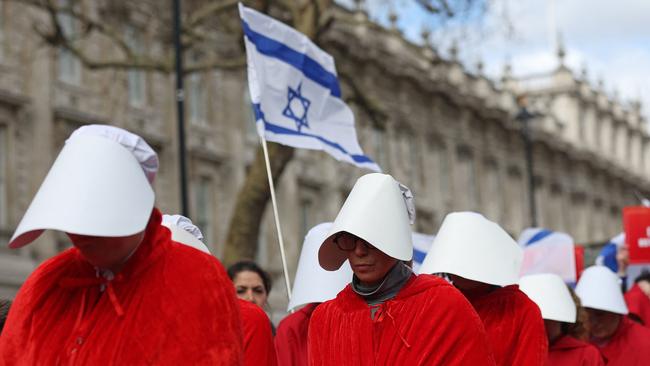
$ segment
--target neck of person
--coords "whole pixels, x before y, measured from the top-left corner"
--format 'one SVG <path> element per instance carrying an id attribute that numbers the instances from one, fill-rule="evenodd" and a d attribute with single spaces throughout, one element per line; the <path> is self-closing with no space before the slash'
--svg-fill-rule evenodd
<path id="1" fill-rule="evenodd" d="M 356 275 L 353 276 L 353 280 L 351 286 L 353 291 L 363 298 L 368 305 L 377 305 L 382 303 L 395 297 L 397 294 L 413 275 L 411 268 L 401 261 L 397 261 L 393 267 L 389 270 L 382 280 L 374 284 L 362 283 Z"/>

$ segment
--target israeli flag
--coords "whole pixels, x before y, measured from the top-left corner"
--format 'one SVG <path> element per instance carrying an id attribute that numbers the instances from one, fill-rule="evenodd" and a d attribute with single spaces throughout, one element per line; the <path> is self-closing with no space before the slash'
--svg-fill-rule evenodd
<path id="1" fill-rule="evenodd" d="M 595 261 L 595 265 L 602 265 L 606 266 L 615 273 L 619 272 L 618 271 L 618 263 L 616 258 L 617 254 L 619 248 L 625 244 L 625 233 L 620 233 L 604 245 Z"/>
<path id="2" fill-rule="evenodd" d="M 256 119 L 258 133 L 267 140 L 298 148 L 324 150 L 338 160 L 342 160 L 358 166 L 376 171 L 381 171 L 378 165 L 363 153 L 358 142 L 354 122 L 354 115 L 342 99 L 333 57 L 316 46 L 307 37 L 288 26 L 265 15 L 244 6 L 240 2 L 239 7 L 245 38 L 247 54 L 249 89 Z"/>
<path id="3" fill-rule="evenodd" d="M 414 232 L 412 234 L 413 251 L 413 255 L 412 268 L 415 274 L 419 274 L 419 270 L 428 252 L 435 237 L 434 235 L 430 235 Z"/>
<path id="4" fill-rule="evenodd" d="M 559 275 L 567 283 L 576 283 L 576 270 L 575 247 L 574 240 L 570 235 L 561 232 L 557 232 L 542 228 L 527 228 L 520 235 L 518 242 L 524 251 L 524 256 L 520 272 L 520 276 L 541 273 L 553 273 Z"/>

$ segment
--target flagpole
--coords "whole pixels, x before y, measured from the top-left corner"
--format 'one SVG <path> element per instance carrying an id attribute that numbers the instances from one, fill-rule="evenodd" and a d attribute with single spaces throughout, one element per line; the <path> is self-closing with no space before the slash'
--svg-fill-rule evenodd
<path id="1" fill-rule="evenodd" d="M 287 266 L 282 233 L 279 218 L 276 199 L 275 195 L 275 191 L 270 164 L 267 145 L 267 142 L 263 134 L 260 135 L 263 150 L 268 180 L 270 188 L 272 204 L 279 245 L 285 281 L 288 300 L 291 301 L 291 290 L 289 276 Z"/>

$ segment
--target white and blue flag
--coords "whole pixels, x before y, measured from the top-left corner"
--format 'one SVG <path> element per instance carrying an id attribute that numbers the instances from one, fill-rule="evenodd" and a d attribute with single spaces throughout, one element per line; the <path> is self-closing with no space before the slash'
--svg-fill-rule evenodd
<path id="1" fill-rule="evenodd" d="M 615 273 L 619 272 L 618 271 L 618 263 L 617 258 L 618 249 L 625 244 L 625 233 L 620 233 L 605 244 L 601 250 L 595 261 L 595 265 L 602 265 L 606 266 Z"/>
<path id="2" fill-rule="evenodd" d="M 518 242 L 524 251 L 524 257 L 522 263 L 520 276 L 541 273 L 553 273 L 559 275 L 567 283 L 576 283 L 576 270 L 575 247 L 573 238 L 568 234 L 554 231 L 542 228 L 527 228 L 520 235 Z"/>
<path id="3" fill-rule="evenodd" d="M 414 232 L 412 233 L 413 255 L 412 268 L 415 274 L 419 274 L 419 270 L 428 252 L 435 237 L 434 235 L 430 235 Z"/>
<path id="4" fill-rule="evenodd" d="M 304 35 L 284 24 L 239 3 L 239 8 L 245 39 L 247 54 L 249 90 L 255 114 L 258 132 L 267 140 L 299 148 L 324 150 L 338 160 L 342 160 L 358 166 L 376 171 L 381 171 L 378 165 L 363 153 L 358 143 L 352 111 L 341 98 L 341 93 L 333 57 L 316 46 Z"/>

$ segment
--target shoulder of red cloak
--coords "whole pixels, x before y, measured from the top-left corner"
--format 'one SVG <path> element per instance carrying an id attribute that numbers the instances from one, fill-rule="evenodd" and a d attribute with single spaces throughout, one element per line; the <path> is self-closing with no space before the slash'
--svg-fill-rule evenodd
<path id="1" fill-rule="evenodd" d="M 278 364 L 284 366 L 295 366 L 304 365 L 307 359 L 307 337 L 309 322 L 314 310 L 319 305 L 316 303 L 310 303 L 293 313 L 288 315 L 279 323 L 274 340 L 275 347 Z"/>
<path id="2" fill-rule="evenodd" d="M 485 296 L 474 300 L 472 304 L 483 321 L 498 363 L 530 365 L 545 365 L 548 351 L 548 342 L 541 313 L 538 306 L 531 300 L 515 285 L 510 285 L 496 290 Z"/>
<path id="3" fill-rule="evenodd" d="M 599 350 L 594 346 L 588 343 L 579 340 L 571 336 L 565 335 L 552 344 L 549 350 L 549 365 L 553 366 L 576 365 L 605 366 L 604 360 Z"/>
<path id="4" fill-rule="evenodd" d="M 419 275 L 408 282 L 396 297 L 381 305 L 388 316 L 379 321 L 387 324 L 383 327 L 375 328 L 371 319 L 368 305 L 348 287 L 334 299 L 319 305 L 313 313 L 309 327 L 309 365 L 332 365 L 337 364 L 350 365 L 365 364 L 371 355 L 384 360 L 384 364 L 391 364 L 454 365 L 493 365 L 494 361 L 487 345 L 487 338 L 481 320 L 463 295 L 446 281 L 435 276 Z M 373 339 L 380 343 L 377 349 L 373 344 Z M 356 296 L 360 301 L 352 300 Z M 384 331 L 377 331 L 384 327 Z"/>
<path id="5" fill-rule="evenodd" d="M 560 338 L 548 347 L 551 350 L 560 350 L 580 348 L 589 347 L 593 347 L 589 343 L 581 341 L 569 335 L 565 335 Z"/>
<path id="6" fill-rule="evenodd" d="M 276 364 L 276 357 L 270 320 L 264 311 L 258 306 L 252 303 L 239 299 L 238 302 L 241 312 L 241 319 L 243 328 L 244 344 L 244 365 L 250 366 L 263 365 L 271 366 Z"/>
<path id="7" fill-rule="evenodd" d="M 650 299 L 640 288 L 636 283 L 625 295 L 625 300 L 628 307 L 629 312 L 639 317 L 644 323 L 645 327 L 650 327 Z"/>

